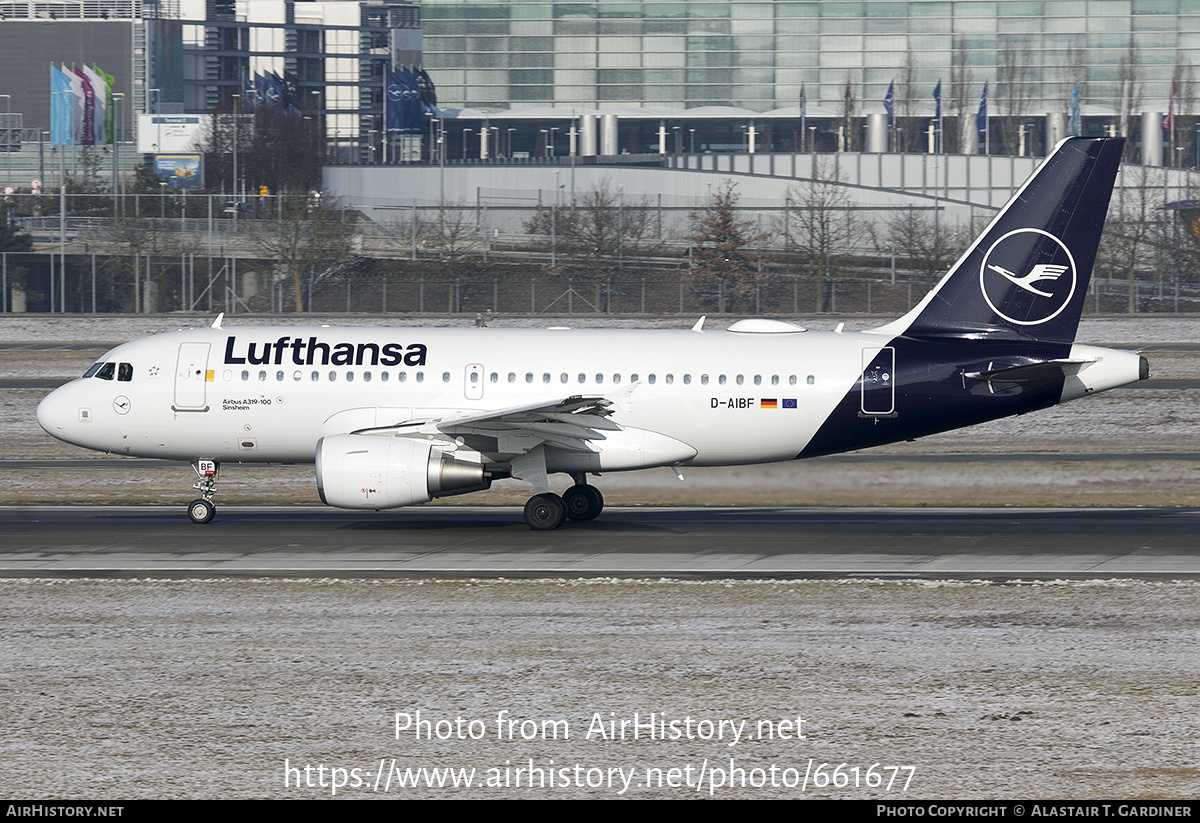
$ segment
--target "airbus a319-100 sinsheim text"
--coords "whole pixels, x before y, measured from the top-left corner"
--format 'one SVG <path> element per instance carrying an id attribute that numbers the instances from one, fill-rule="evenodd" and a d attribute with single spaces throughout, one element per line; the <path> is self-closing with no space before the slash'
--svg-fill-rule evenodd
<path id="1" fill-rule="evenodd" d="M 40 425 L 54 437 L 87 448 L 126 455 L 191 460 L 200 497 L 187 507 L 193 522 L 210 521 L 221 462 L 314 462 L 320 499 L 331 506 L 379 511 L 485 489 L 497 478 L 518 477 L 534 487 L 524 513 L 530 528 L 547 529 L 596 517 L 604 506 L 601 494 L 587 479 L 602 472 L 762 463 L 825 455 L 918 437 L 1035 410 L 1146 378 L 1149 366 L 1139 354 L 1073 343 L 1124 142 L 1120 139 L 1068 138 L 1060 143 L 930 292 L 904 318 L 863 332 L 818 332 L 773 319 L 744 319 L 723 330 L 705 330 L 701 319 L 691 330 L 344 328 L 223 328 L 219 317 L 212 327 L 158 335 L 115 347 L 81 377 L 49 393 L 37 410 Z M 561 496 L 550 491 L 548 475 L 565 472 L 575 482 Z"/>

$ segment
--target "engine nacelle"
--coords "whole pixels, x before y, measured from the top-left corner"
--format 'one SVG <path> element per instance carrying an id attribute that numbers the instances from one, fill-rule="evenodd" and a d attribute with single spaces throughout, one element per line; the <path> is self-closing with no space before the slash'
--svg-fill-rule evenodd
<path id="1" fill-rule="evenodd" d="M 485 475 L 482 463 L 455 460 L 437 449 L 435 441 L 389 436 L 339 434 L 320 438 L 316 450 L 316 471 L 319 495 L 325 504 L 342 508 L 380 510 L 427 502 L 435 497 L 487 489 L 491 479 Z"/>

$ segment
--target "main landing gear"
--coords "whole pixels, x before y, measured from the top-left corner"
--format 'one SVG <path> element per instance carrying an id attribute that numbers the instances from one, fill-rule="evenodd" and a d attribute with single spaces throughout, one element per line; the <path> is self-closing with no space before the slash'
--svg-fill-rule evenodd
<path id="1" fill-rule="evenodd" d="M 524 520 L 532 530 L 551 530 L 559 528 L 568 519 L 576 521 L 586 521 L 594 519 L 600 514 L 604 506 L 603 496 L 599 490 L 583 482 L 583 475 L 573 475 L 576 483 L 564 492 L 562 496 L 549 492 L 535 495 L 529 499 L 524 508 Z"/>
<path id="2" fill-rule="evenodd" d="M 194 524 L 207 524 L 215 517 L 216 508 L 211 499 L 215 494 L 220 465 L 214 461 L 201 459 L 193 461 L 191 465 L 199 479 L 192 487 L 200 493 L 201 497 L 191 502 L 188 507 L 188 517 Z"/>

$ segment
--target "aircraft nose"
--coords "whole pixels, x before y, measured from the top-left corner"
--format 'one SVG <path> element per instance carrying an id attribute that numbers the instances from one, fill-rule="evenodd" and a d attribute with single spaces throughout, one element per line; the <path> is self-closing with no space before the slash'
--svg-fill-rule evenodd
<path id="1" fill-rule="evenodd" d="M 36 415 L 39 425 L 50 435 L 61 440 L 65 440 L 65 427 L 72 412 L 63 386 L 51 392 L 38 405 Z"/>

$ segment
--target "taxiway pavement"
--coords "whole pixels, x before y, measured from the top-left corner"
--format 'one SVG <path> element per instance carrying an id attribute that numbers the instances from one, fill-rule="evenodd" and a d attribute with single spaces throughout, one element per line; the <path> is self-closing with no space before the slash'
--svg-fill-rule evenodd
<path id="1" fill-rule="evenodd" d="M 748 578 L 868 576 L 993 579 L 1146 577 L 1178 579 L 1200 577 L 1200 508 L 1099 509 L 693 508 L 608 508 L 598 521 L 569 524 L 554 532 L 532 532 L 512 507 L 436 506 L 390 513 L 352 513 L 313 507 L 220 507 L 216 521 L 204 527 L 189 524 L 181 507 L 0 507 L 0 576 L 167 577 L 187 576 L 384 577 L 655 577 Z"/>

